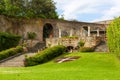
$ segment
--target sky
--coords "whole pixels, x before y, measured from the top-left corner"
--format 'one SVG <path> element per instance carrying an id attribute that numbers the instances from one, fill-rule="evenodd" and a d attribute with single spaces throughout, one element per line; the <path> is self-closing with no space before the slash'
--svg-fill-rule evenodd
<path id="1" fill-rule="evenodd" d="M 56 9 L 57 7 L 56 11 L 58 12 L 60 18 L 61 16 L 62 14 L 66 20 L 76 20 L 84 22 L 94 22 L 106 20 L 110 20 L 120 16 L 120 0 L 54 0 L 55 3 L 56 1 Z"/>

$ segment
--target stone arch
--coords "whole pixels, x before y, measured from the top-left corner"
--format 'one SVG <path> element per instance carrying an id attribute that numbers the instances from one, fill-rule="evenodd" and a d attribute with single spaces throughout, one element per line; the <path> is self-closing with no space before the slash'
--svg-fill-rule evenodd
<path id="1" fill-rule="evenodd" d="M 81 35 L 85 36 L 88 36 L 88 26 L 83 26 L 82 28 L 82 32 L 83 34 Z"/>
<path id="2" fill-rule="evenodd" d="M 69 52 L 73 50 L 75 48 L 72 46 L 67 46 L 66 48 L 66 52 Z"/>
<path id="3" fill-rule="evenodd" d="M 88 26 L 83 26 L 83 29 L 87 31 L 88 31 Z"/>
<path id="4" fill-rule="evenodd" d="M 53 27 L 50 23 L 46 23 L 43 27 L 43 40 L 44 42 L 46 38 L 52 38 L 53 36 Z"/>

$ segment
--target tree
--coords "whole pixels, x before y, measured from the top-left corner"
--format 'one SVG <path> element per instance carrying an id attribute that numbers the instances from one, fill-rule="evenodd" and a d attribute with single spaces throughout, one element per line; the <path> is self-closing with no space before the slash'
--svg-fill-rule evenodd
<path id="1" fill-rule="evenodd" d="M 29 18 L 44 18 L 57 19 L 58 17 L 57 12 L 54 10 L 56 10 L 55 3 L 51 0 L 1 0 L 0 3 L 0 14 L 1 14 L 12 17 Z"/>
<path id="2" fill-rule="evenodd" d="M 58 18 L 61 20 L 66 20 L 64 18 L 64 14 L 60 16 L 62 17 Z"/>
<path id="3" fill-rule="evenodd" d="M 111 23 L 107 29 L 107 37 L 108 43 L 107 41 L 110 52 L 116 53 L 116 54 L 120 56 L 120 36 L 119 38 L 120 34 L 120 18 L 115 18 L 112 23 Z"/>
<path id="4" fill-rule="evenodd" d="M 4 11 L 4 1 L 2 0 L 0 0 L 0 13 L 3 13 Z"/>
<path id="5" fill-rule="evenodd" d="M 52 0 L 32 0 L 30 3 L 32 4 L 31 9 L 36 11 L 34 11 L 34 14 L 36 14 L 35 17 L 36 17 L 39 16 L 37 17 L 48 18 L 58 18 L 57 14 L 55 10 L 56 9 L 55 4 Z"/>

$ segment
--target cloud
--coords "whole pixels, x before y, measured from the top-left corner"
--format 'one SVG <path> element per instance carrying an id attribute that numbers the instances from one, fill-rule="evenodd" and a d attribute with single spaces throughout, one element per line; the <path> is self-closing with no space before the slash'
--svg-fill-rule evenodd
<path id="1" fill-rule="evenodd" d="M 86 15 L 88 16 L 93 15 L 97 15 L 99 16 L 95 18 L 95 17 L 91 20 L 87 19 L 90 21 L 94 21 L 110 19 L 114 18 L 115 16 L 119 16 L 120 14 L 120 1 L 118 0 L 110 0 L 112 1 L 106 0 L 91 0 L 93 1 L 89 0 L 90 1 L 86 0 L 53 0 L 58 3 L 56 5 L 57 9 L 57 10 L 59 14 L 60 15 L 64 15 L 65 19 L 76 19 L 82 21 L 84 21 L 83 19 L 81 20 L 80 17 L 84 17 L 84 15 L 86 19 Z"/>
<path id="2" fill-rule="evenodd" d="M 102 15 L 103 16 L 98 19 L 94 19 L 93 21 L 100 21 L 105 20 L 114 19 L 115 17 L 119 17 L 120 15 L 120 1 L 118 0 L 112 0 L 112 6 L 109 7 L 109 9 L 106 9 L 101 13 Z"/>

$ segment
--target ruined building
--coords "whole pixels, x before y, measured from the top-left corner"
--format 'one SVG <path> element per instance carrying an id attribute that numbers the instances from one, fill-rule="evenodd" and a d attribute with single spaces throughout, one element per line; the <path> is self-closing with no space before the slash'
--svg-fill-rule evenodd
<path id="1" fill-rule="evenodd" d="M 77 42 L 81 40 L 85 41 L 86 42 L 85 45 L 87 47 L 97 46 L 98 45 L 100 41 L 106 41 L 106 29 L 110 21 L 105 21 L 93 23 L 83 22 L 68 21 L 64 20 L 45 19 L 19 19 L 9 18 L 2 15 L 0 17 L 0 32 L 8 32 L 21 35 L 22 36 L 22 40 L 27 40 L 27 33 L 30 32 L 34 32 L 38 35 L 37 36 L 34 41 L 34 45 L 33 46 L 39 45 L 43 45 L 45 42 L 47 47 L 52 46 L 59 44 L 62 44 L 68 46 L 76 46 Z M 60 42 L 61 37 L 62 38 L 67 36 L 71 36 L 77 37 L 77 40 L 73 40 L 69 43 L 65 42 L 65 40 L 61 40 Z M 106 51 L 105 49 L 104 51 Z"/>

